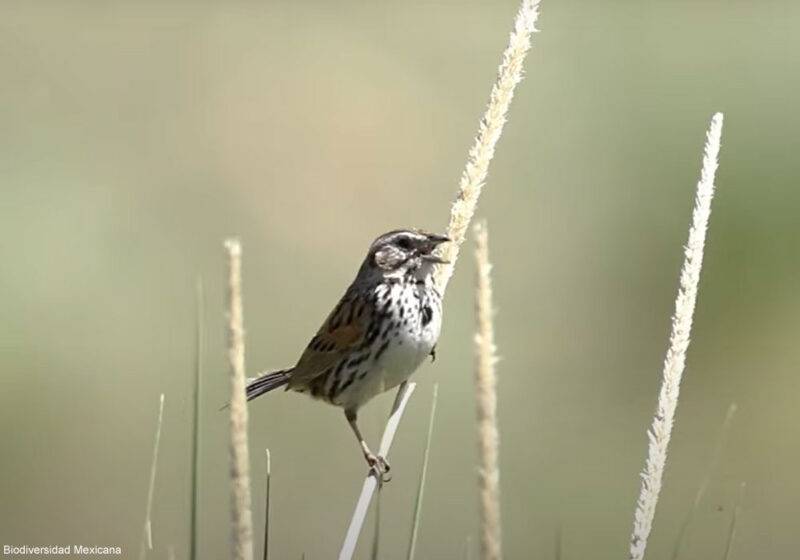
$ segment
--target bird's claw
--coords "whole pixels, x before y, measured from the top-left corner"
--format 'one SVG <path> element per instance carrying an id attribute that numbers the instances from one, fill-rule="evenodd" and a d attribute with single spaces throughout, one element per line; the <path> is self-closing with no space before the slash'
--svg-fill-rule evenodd
<path id="1" fill-rule="evenodd" d="M 370 454 L 365 456 L 370 469 L 370 473 L 375 476 L 379 483 L 381 485 L 390 481 L 392 477 L 388 474 L 391 469 L 391 466 L 385 458 L 379 455 Z"/>

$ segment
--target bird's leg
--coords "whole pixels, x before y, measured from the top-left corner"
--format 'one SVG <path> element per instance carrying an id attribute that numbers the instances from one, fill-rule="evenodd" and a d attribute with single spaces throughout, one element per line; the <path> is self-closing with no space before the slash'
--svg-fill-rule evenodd
<path id="1" fill-rule="evenodd" d="M 358 441 L 362 451 L 371 471 L 375 473 L 376 477 L 381 484 L 390 480 L 390 477 L 386 476 L 390 469 L 389 463 L 382 457 L 371 452 L 367 444 L 361 434 L 357 422 L 357 411 L 348 409 L 345 413 L 346 418 Z"/>

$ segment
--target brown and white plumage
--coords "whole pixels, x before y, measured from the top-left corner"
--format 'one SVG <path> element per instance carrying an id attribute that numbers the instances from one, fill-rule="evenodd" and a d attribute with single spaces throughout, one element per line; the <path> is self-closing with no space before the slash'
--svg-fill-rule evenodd
<path id="1" fill-rule="evenodd" d="M 371 454 L 360 434 L 356 421 L 358 409 L 371 398 L 404 382 L 433 351 L 441 328 L 441 297 L 433 283 L 433 266 L 443 261 L 433 253 L 436 247 L 449 239 L 443 236 L 418 230 L 395 230 L 378 237 L 371 245 L 355 279 L 314 336 L 293 368 L 262 375 L 247 384 L 247 398 L 251 400 L 275 388 L 286 385 L 286 389 L 305 393 L 343 408 L 371 468 L 389 469 L 384 460 Z"/>

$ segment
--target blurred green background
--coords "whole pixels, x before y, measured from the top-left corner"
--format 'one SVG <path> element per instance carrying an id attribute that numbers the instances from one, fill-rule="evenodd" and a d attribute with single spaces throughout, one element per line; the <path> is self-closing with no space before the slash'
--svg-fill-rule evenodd
<path id="1" fill-rule="evenodd" d="M 226 415 L 216 410 L 228 398 L 223 323 L 223 238 L 237 234 L 243 241 L 248 371 L 291 365 L 354 274 L 371 239 L 386 230 L 407 225 L 441 230 L 517 8 L 516 1 L 465 1 L 429 3 L 3 3 L 0 7 L 0 288 L 3 294 L 0 327 L 0 545 L 77 544 L 123 546 L 125 558 L 138 555 L 159 393 L 167 396 L 153 517 L 156 558 L 187 556 L 194 287 L 198 275 L 205 281 L 207 326 L 201 505 L 201 558 L 225 558 L 229 545 Z M 685 558 L 721 557 L 741 480 L 747 484 L 732 558 L 798 557 L 800 337 L 798 186 L 800 6 L 792 2 L 545 1 L 533 47 L 477 213 L 488 220 L 496 297 L 504 541 L 507 558 L 553 557 L 557 526 L 563 527 L 563 558 L 625 558 L 667 339 L 705 131 L 713 111 L 725 112 L 721 160 L 694 331 L 649 558 L 667 558 L 701 479 L 729 403 L 739 406 L 718 466 L 685 544 Z M 392 452 L 393 479 L 383 494 L 382 558 L 404 558 L 433 384 L 439 382 L 440 395 L 418 551 L 421 558 L 464 558 L 468 539 L 476 546 L 477 520 L 472 349 L 474 267 L 468 240 L 448 294 L 437 363 L 425 366 Z M 273 558 L 330 558 L 339 548 L 366 469 L 340 410 L 282 392 L 253 403 L 250 434 L 256 528 L 263 523 L 264 447 L 273 453 Z M 376 443 L 393 396 L 385 394 L 362 411 L 364 433 Z"/>

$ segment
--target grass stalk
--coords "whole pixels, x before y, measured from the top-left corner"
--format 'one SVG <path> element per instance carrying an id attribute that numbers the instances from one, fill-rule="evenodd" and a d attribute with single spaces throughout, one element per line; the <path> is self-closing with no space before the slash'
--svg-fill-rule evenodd
<path id="1" fill-rule="evenodd" d="M 373 560 L 379 560 L 380 542 L 381 512 L 381 492 L 379 486 L 375 501 L 375 509 L 374 528 L 371 553 L 370 558 Z"/>
<path id="2" fill-rule="evenodd" d="M 703 497 L 709 485 L 717 464 L 721 455 L 728 430 L 738 407 L 735 403 L 731 403 L 728 409 L 706 469 L 704 476 L 696 492 L 692 505 L 682 523 L 679 531 L 673 551 L 672 560 L 677 560 L 684 540 L 692 521 L 698 510 Z"/>
<path id="3" fill-rule="evenodd" d="M 197 550 L 197 537 L 199 490 L 200 454 L 200 437 L 201 429 L 200 406 L 202 391 L 202 378 L 204 345 L 203 340 L 204 328 L 203 288 L 202 279 L 198 278 L 196 288 L 195 361 L 194 366 L 192 427 L 191 474 L 190 523 L 189 540 L 189 560 L 196 560 Z"/>
<path id="4" fill-rule="evenodd" d="M 158 458 L 163 420 L 163 414 L 164 408 L 165 396 L 162 392 L 160 396 L 159 410 L 156 428 L 153 456 L 151 466 L 148 489 L 145 519 L 139 557 L 142 560 L 146 557 L 147 550 L 153 551 L 152 526 L 151 517 Z"/>
<path id="5" fill-rule="evenodd" d="M 353 556 L 360 532 L 372 497 L 378 485 L 378 480 L 374 472 L 370 471 L 362 486 L 362 490 L 360 495 L 339 555 L 339 560 L 350 560 Z M 411 395 L 416 387 L 415 383 L 403 382 L 400 387 L 397 394 L 386 426 L 382 437 L 378 454 L 384 458 L 388 458 L 388 454 L 400 421 Z"/>
<path id="6" fill-rule="evenodd" d="M 438 384 L 434 384 L 431 409 L 423 456 L 415 502 L 412 520 L 412 527 L 407 557 L 408 560 L 414 560 L 420 518 L 427 472 L 432 435 L 435 417 L 436 406 L 438 398 Z"/>
<path id="7" fill-rule="evenodd" d="M 684 252 L 685 258 L 680 277 L 680 287 L 676 301 L 669 346 L 664 363 L 663 379 L 658 399 L 657 409 L 649 432 L 649 451 L 642 477 L 642 482 L 635 513 L 633 529 L 630 542 L 630 559 L 639 560 L 643 558 L 655 513 L 667 457 L 667 452 L 679 396 L 680 383 L 688 349 L 702 263 L 706 234 L 714 191 L 714 176 L 717 168 L 723 117 L 720 112 L 712 117 L 706 137 L 701 173 L 698 183 L 688 242 Z"/>
<path id="8" fill-rule="evenodd" d="M 270 451 L 267 447 L 266 452 L 266 480 L 265 503 L 264 543 L 263 546 L 263 560 L 268 560 L 269 544 L 269 531 L 270 509 L 270 503 L 271 463 L 271 458 Z"/>
<path id="9" fill-rule="evenodd" d="M 247 434 L 247 411 L 245 390 L 244 337 L 241 280 L 241 246 L 238 240 L 230 239 L 224 243 L 228 259 L 228 280 L 227 284 L 228 306 L 228 357 L 230 369 L 230 430 L 231 436 L 229 460 L 230 464 L 232 520 L 232 559 L 237 560 L 253 560 L 253 533 L 249 475 L 249 464 Z"/>
<path id="10" fill-rule="evenodd" d="M 554 556 L 555 560 L 562 560 L 563 556 L 563 523 L 559 522 L 556 527 L 555 535 L 554 550 Z"/>
<path id="11" fill-rule="evenodd" d="M 531 44 L 531 36 L 538 18 L 539 0 L 523 0 L 517 13 L 507 47 L 503 54 L 496 81 L 492 88 L 488 105 L 478 127 L 478 131 L 468 155 L 467 163 L 461 177 L 456 198 L 452 206 L 449 222 L 446 232 L 453 242 L 444 245 L 440 254 L 449 263 L 438 266 L 436 273 L 436 283 L 443 295 L 453 273 L 460 246 L 463 242 L 488 173 L 489 165 L 494 154 L 497 142 L 501 136 L 516 86 L 521 81 L 523 74 L 523 63 Z"/>
<path id="12" fill-rule="evenodd" d="M 479 502 L 481 525 L 480 531 L 482 558 L 486 560 L 497 560 L 502 559 L 500 509 L 498 452 L 499 444 L 496 409 L 496 384 L 497 380 L 495 366 L 497 360 L 492 321 L 492 295 L 488 246 L 488 234 L 484 223 L 479 222 L 474 229 L 476 242 L 477 282 L 476 304 L 477 330 L 475 338 L 477 414 L 477 429 L 480 466 L 478 470 Z"/>
<path id="13" fill-rule="evenodd" d="M 741 512 L 741 503 L 743 499 L 746 485 L 743 481 L 740 486 L 740 490 L 734 509 L 726 543 L 726 547 L 724 556 L 724 560 L 730 560 L 733 543 L 735 537 L 739 516 Z"/>

